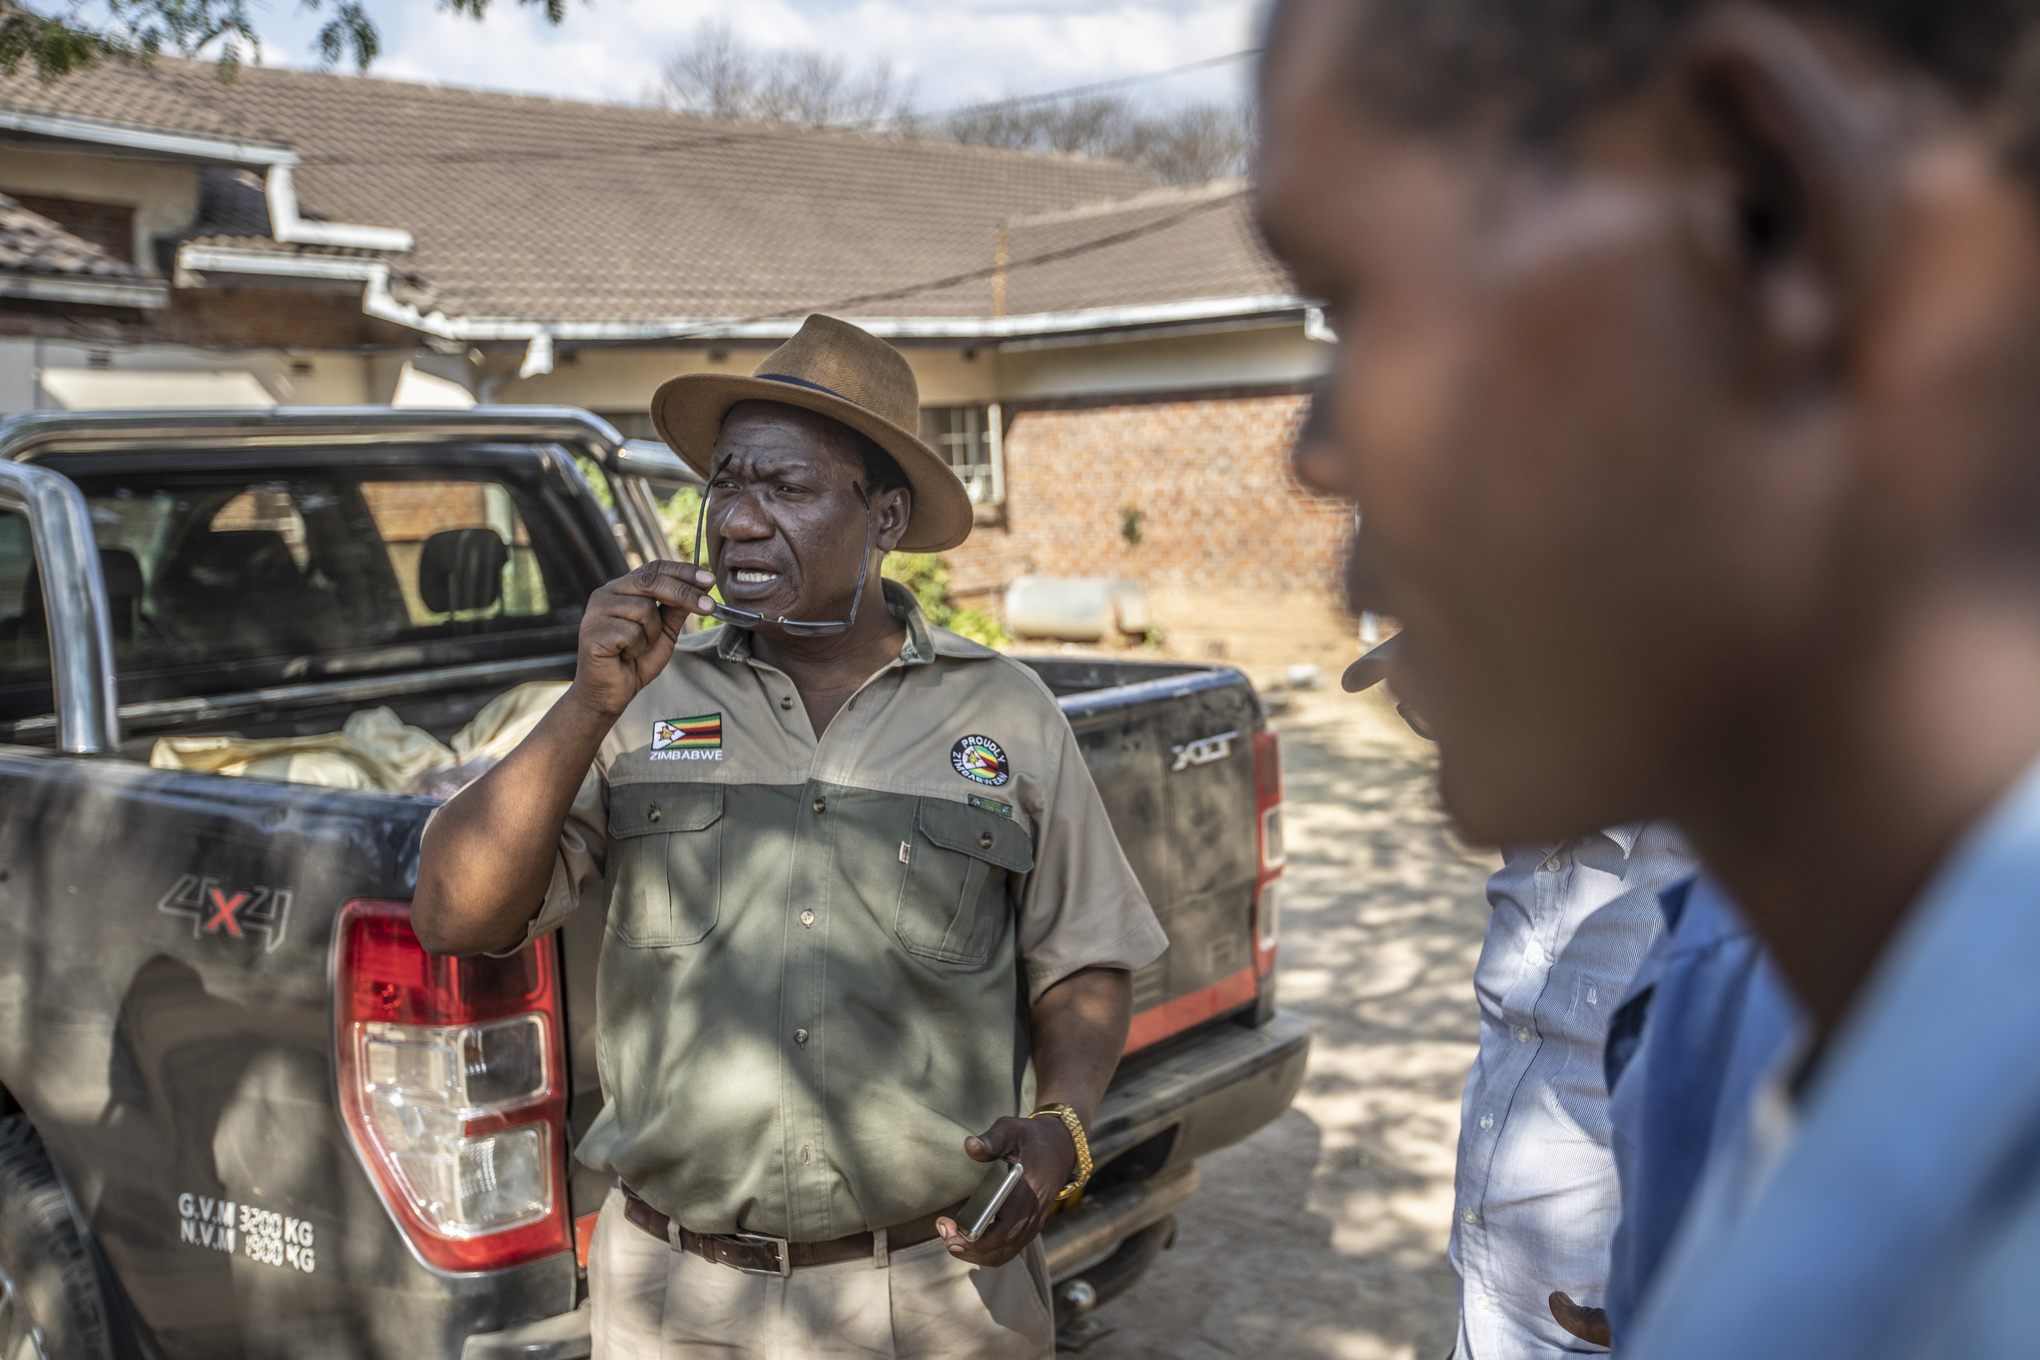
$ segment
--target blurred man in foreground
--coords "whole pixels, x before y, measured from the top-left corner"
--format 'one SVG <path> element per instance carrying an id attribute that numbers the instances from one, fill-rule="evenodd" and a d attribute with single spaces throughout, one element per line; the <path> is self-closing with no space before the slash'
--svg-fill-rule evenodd
<path id="1" fill-rule="evenodd" d="M 1548 0 L 1293 0 L 1277 13 L 1263 76 L 1262 220 L 1304 292 L 1327 300 L 1342 340 L 1335 377 L 1337 453 L 1305 467 L 1312 484 L 1363 505 L 1372 607 L 1404 619 L 1412 640 L 1392 679 L 1440 738 L 1444 798 L 1471 837 L 1531 841 L 1662 815 L 1676 822 L 1755 927 L 1808 1017 L 1800 1044 L 1765 1080 L 1735 1144 L 1716 1157 L 1624 1353 L 1651 1358 L 2027 1356 L 2040 1318 L 2040 1068 L 2027 1053 L 2040 1016 L 2030 971 L 2040 945 L 2040 403 L 2040 98 L 2028 4 L 1931 0 L 1810 0 L 1790 7 L 1657 0 L 1593 7 Z"/>

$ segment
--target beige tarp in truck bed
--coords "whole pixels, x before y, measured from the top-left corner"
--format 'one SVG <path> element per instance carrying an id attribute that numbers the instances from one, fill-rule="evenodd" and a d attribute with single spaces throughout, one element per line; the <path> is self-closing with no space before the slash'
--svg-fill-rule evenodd
<path id="1" fill-rule="evenodd" d="M 489 702 L 445 745 L 422 729 L 406 725 L 386 706 L 352 713 L 339 732 L 298 737 L 249 739 L 234 736 L 168 737 L 156 741 L 149 762 L 155 768 L 192 770 L 333 787 L 367 789 L 448 797 L 479 776 L 516 746 L 567 689 L 567 682 L 543 681 L 518 685 Z"/>

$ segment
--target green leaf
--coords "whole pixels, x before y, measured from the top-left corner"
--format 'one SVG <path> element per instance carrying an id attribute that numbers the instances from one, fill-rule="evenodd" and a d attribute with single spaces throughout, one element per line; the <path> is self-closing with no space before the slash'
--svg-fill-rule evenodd
<path id="1" fill-rule="evenodd" d="M 166 48 L 190 59 L 212 54 L 220 80 L 231 82 L 245 60 L 260 60 L 261 40 L 249 0 L 105 0 L 105 23 L 87 23 L 74 8 L 58 18 L 0 0 L 0 73 L 13 75 L 26 65 L 46 84 L 109 60 L 145 65 Z M 346 59 L 365 72 L 381 54 L 380 32 L 364 0 L 298 0 L 304 9 L 329 14 L 316 31 L 313 45 L 323 63 L 331 67 Z M 438 0 L 439 9 L 478 20 L 485 16 L 491 0 Z M 552 25 L 564 22 L 568 0 L 518 0 L 519 5 L 538 8 Z"/>

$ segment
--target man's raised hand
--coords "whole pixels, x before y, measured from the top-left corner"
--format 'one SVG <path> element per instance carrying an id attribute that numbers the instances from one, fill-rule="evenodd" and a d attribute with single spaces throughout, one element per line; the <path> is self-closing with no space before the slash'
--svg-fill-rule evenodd
<path id="1" fill-rule="evenodd" d="M 618 717 L 640 690 L 665 668 L 689 614 L 709 615 L 714 601 L 704 592 L 715 585 L 714 576 L 705 569 L 672 561 L 652 561 L 601 587 L 591 595 L 582 619 L 574 691 L 584 704 L 606 717 Z"/>

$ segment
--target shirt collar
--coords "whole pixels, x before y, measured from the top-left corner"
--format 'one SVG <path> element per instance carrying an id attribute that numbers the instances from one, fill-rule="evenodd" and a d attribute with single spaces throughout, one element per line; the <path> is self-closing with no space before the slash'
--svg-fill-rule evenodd
<path id="1" fill-rule="evenodd" d="M 990 651 L 945 633 L 938 635 L 928 622 L 915 596 L 904 585 L 890 579 L 881 579 L 882 596 L 887 612 L 906 626 L 907 637 L 899 655 L 900 665 L 932 664 L 939 656 L 970 656 Z M 717 630 L 716 653 L 724 661 L 750 661 L 752 634 L 748 628 L 724 623 Z"/>
<path id="2" fill-rule="evenodd" d="M 1566 841 L 1544 843 L 1540 848 L 1542 856 L 1547 858 L 1569 851 L 1578 851 L 1597 837 L 1604 838 L 1613 843 L 1625 859 L 1631 858 L 1646 823 L 1620 825 L 1585 834 Z"/>
<path id="3" fill-rule="evenodd" d="M 1605 828 L 1601 833 L 1617 845 L 1626 859 L 1633 854 L 1635 846 L 1643 830 L 1643 823 L 1634 823 Z"/>

